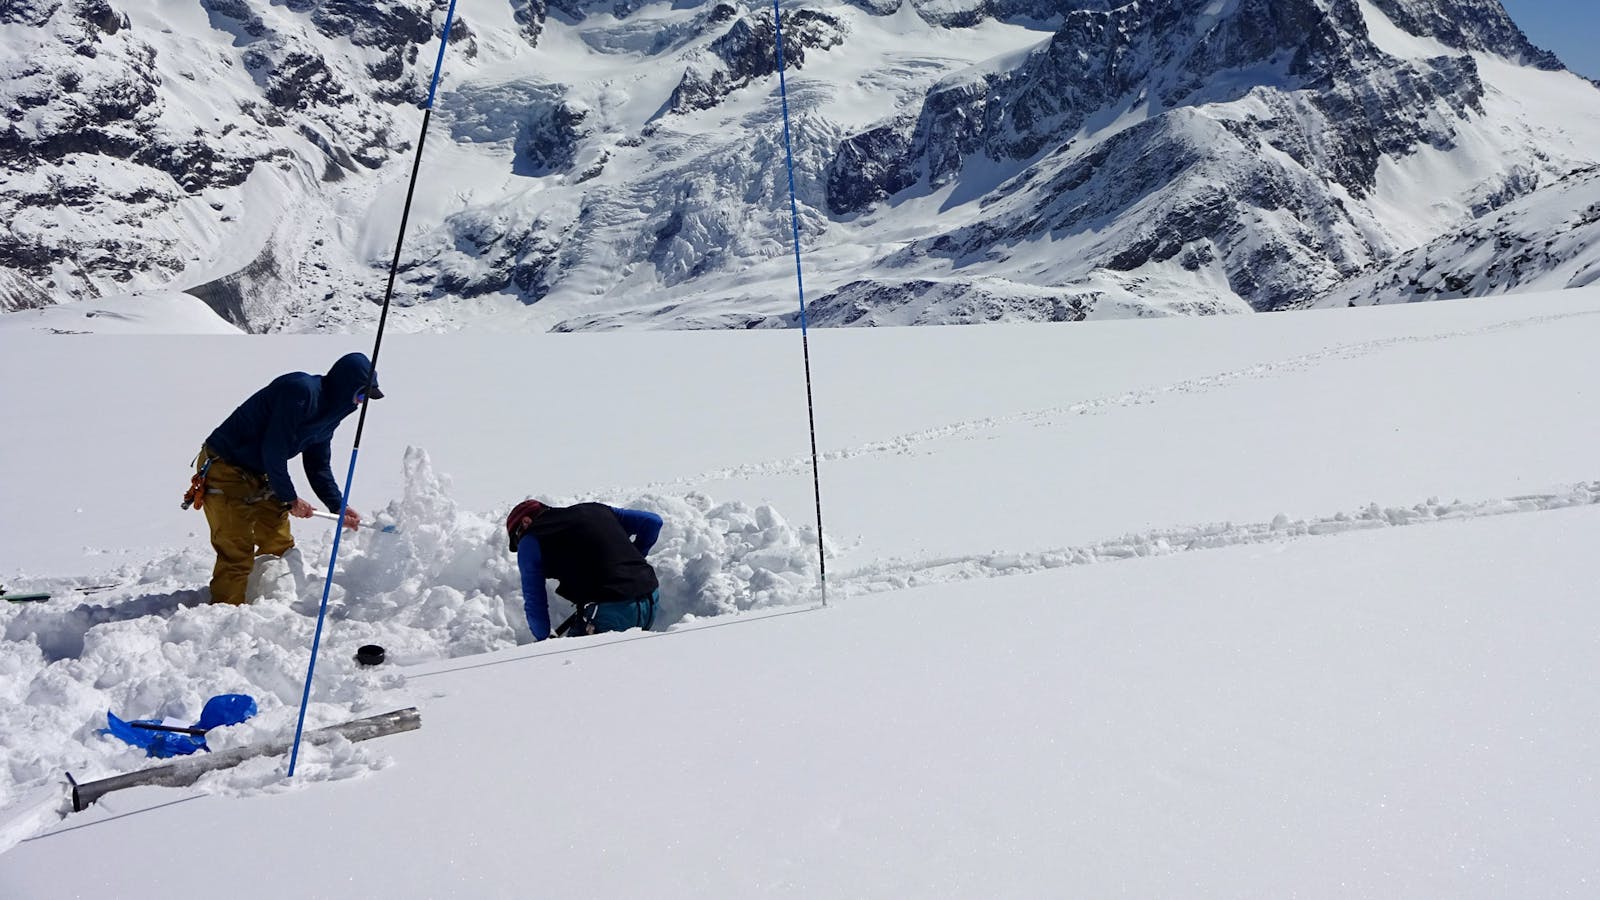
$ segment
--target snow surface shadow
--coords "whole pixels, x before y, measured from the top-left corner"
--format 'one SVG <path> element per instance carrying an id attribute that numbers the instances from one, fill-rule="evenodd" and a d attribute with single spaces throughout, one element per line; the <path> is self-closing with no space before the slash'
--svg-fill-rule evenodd
<path id="1" fill-rule="evenodd" d="M 824 608 L 820 605 L 788 609 L 765 614 L 727 616 L 702 622 L 682 622 L 668 631 L 632 632 L 573 639 L 556 644 L 554 649 L 546 650 L 544 645 L 540 645 L 540 652 L 533 652 L 506 658 L 406 673 L 408 679 L 424 678 L 438 675 L 574 654 L 637 641 L 654 639 L 770 620 L 803 613 L 814 612 Z"/>
<path id="2" fill-rule="evenodd" d="M 25 610 L 5 625 L 4 640 L 10 642 L 31 642 L 37 645 L 47 662 L 78 658 L 83 653 L 85 637 L 92 628 L 102 625 L 139 619 L 149 616 L 167 617 L 180 608 L 197 606 L 207 603 L 206 591 L 191 589 L 139 596 L 119 601 L 113 605 L 97 605 L 86 602 L 64 612 L 39 604 Z"/>

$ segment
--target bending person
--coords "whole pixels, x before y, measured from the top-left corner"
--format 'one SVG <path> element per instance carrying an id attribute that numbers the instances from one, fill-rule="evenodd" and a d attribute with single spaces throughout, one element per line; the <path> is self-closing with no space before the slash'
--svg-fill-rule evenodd
<path id="1" fill-rule="evenodd" d="M 295 546 L 287 517 L 310 518 L 315 509 L 298 495 L 286 464 L 298 454 L 312 490 L 330 511 L 339 513 L 344 497 L 331 469 L 331 439 L 339 423 L 359 407 L 364 398 L 379 399 L 383 396 L 367 355 L 358 352 L 344 355 L 321 377 L 297 371 L 280 376 L 249 397 L 206 438 L 195 464 L 203 477 L 204 495 L 199 505 L 205 512 L 217 558 L 210 584 L 211 603 L 245 604 L 247 584 L 257 555 L 281 557 Z M 362 517 L 353 509 L 347 509 L 342 525 L 358 528 Z"/>
<path id="2" fill-rule="evenodd" d="M 572 630 L 585 634 L 651 627 L 659 595 L 659 580 L 645 556 L 657 541 L 664 522 L 656 513 L 613 507 L 593 502 L 553 508 L 534 499 L 516 505 L 506 522 L 510 551 L 517 553 L 526 615 L 534 640 L 544 640 L 552 634 L 545 579 L 559 580 L 556 593 L 574 604 L 578 611 L 558 631 L 558 637 Z"/>

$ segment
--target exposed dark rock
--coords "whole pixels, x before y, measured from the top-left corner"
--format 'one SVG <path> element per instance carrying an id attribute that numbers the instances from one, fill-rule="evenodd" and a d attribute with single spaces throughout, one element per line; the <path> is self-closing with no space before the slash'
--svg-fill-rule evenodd
<path id="1" fill-rule="evenodd" d="M 1535 46 L 1510 18 L 1499 0 L 1449 0 L 1443 3 L 1432 0 L 1372 0 L 1373 4 L 1398 26 L 1409 33 L 1433 38 L 1450 47 L 1464 52 L 1479 50 L 1498 54 L 1521 64 L 1548 70 L 1558 70 L 1564 68 L 1557 55 Z"/>
<path id="2" fill-rule="evenodd" d="M 113 35 L 124 28 L 130 27 L 130 23 L 126 15 L 115 10 L 107 0 L 78 0 L 77 15 L 106 35 Z"/>
<path id="3" fill-rule="evenodd" d="M 246 63 L 253 69 L 261 68 L 267 72 L 265 99 L 278 110 L 306 111 L 315 105 L 339 105 L 347 100 L 349 95 L 322 57 L 310 51 L 290 51 L 276 61 L 263 52 L 253 51 L 245 55 Z"/>
<path id="4" fill-rule="evenodd" d="M 201 0 L 201 5 L 206 11 L 213 27 L 238 34 L 250 39 L 258 39 L 268 35 L 270 31 L 261 17 L 251 6 L 248 0 Z M 236 39 L 236 43 L 247 42 Z"/>
<path id="5" fill-rule="evenodd" d="M 589 114 L 589 109 L 564 101 L 538 109 L 532 117 L 519 145 L 520 155 L 533 165 L 530 174 L 541 175 L 568 170 L 572 165 L 578 143 L 587 132 L 583 125 Z"/>
<path id="6" fill-rule="evenodd" d="M 34 27 L 44 26 L 62 5 L 62 0 L 7 0 L 0 4 L 0 24 L 16 24 Z"/>
<path id="7" fill-rule="evenodd" d="M 846 139 L 841 144 L 827 171 L 827 202 L 829 211 L 837 215 L 843 215 L 864 209 L 914 185 L 918 179 L 917 169 L 908 158 L 912 127 L 916 120 L 907 119 L 881 126 Z"/>
<path id="8" fill-rule="evenodd" d="M 250 173 L 257 159 L 232 157 L 219 153 L 213 142 L 202 135 L 178 144 L 155 143 L 135 154 L 133 160 L 168 174 L 189 193 L 197 193 L 208 188 L 233 186 L 243 183 Z"/>
<path id="9" fill-rule="evenodd" d="M 1021 290 L 983 282 L 914 280 L 896 281 L 865 279 L 847 284 L 807 304 L 807 324 L 820 327 L 938 324 L 980 324 L 998 322 L 1078 322 L 1088 318 L 1104 295 L 1097 292 L 1066 288 L 1055 290 Z M 798 327 L 797 313 L 767 319 L 760 327 Z"/>
<path id="10" fill-rule="evenodd" d="M 53 303 L 48 291 L 32 279 L 0 268 L 0 312 L 11 312 L 28 309 L 42 308 Z M 0 237 L 0 258 L 6 258 L 9 252 L 4 235 Z"/>
<path id="11" fill-rule="evenodd" d="M 530 47 L 536 46 L 541 35 L 548 15 L 548 7 L 544 0 L 511 0 L 514 21 L 518 24 L 520 33 Z"/>
<path id="12" fill-rule="evenodd" d="M 464 17 L 459 17 L 452 23 L 449 42 L 450 52 L 458 55 L 462 58 L 470 60 L 477 56 L 479 47 L 476 33 Z"/>
<path id="13" fill-rule="evenodd" d="M 775 50 L 776 38 L 772 15 L 764 9 L 737 19 L 726 33 L 711 43 L 708 50 L 722 61 L 733 78 L 743 82 L 773 74 L 778 70 Z M 785 64 L 798 69 L 804 66 L 808 50 L 825 50 L 841 44 L 845 35 L 845 23 L 824 12 L 803 8 L 784 12 L 782 19 L 784 42 L 783 50 Z"/>
<path id="14" fill-rule="evenodd" d="M 189 289 L 185 292 L 202 300 L 222 318 L 246 332 L 253 331 L 249 308 L 253 287 L 256 283 L 281 281 L 280 261 L 270 246 L 260 253 L 250 264 L 240 271 Z"/>
<path id="15" fill-rule="evenodd" d="M 688 68 L 671 96 L 667 106 L 671 112 L 680 113 L 711 108 L 729 93 L 777 72 L 776 36 L 773 17 L 769 11 L 758 11 L 739 17 L 728 30 L 709 45 L 708 50 L 712 58 L 707 66 Z M 803 68 L 808 50 L 821 51 L 840 45 L 846 32 L 843 22 L 826 13 L 809 9 L 784 11 L 782 19 L 785 67 L 795 69 Z"/>
<path id="16" fill-rule="evenodd" d="M 989 19 L 1035 25 L 1057 23 L 1069 9 L 1094 9 L 1102 12 L 1110 8 L 1110 0 L 1078 0 L 1066 4 L 1058 0 L 967 0 L 963 3 L 953 3 L 946 0 L 850 0 L 851 4 L 874 15 L 891 15 L 909 3 L 920 18 L 932 25 L 948 28 L 969 28 Z"/>
<path id="17" fill-rule="evenodd" d="M 347 37 L 358 46 L 389 49 L 428 42 L 435 36 L 430 5 L 414 0 L 321 0 L 312 13 L 312 21 L 322 33 L 330 37 Z"/>
<path id="18" fill-rule="evenodd" d="M 850 0 L 851 5 L 855 6 L 871 14 L 880 16 L 893 14 L 901 8 L 904 0 Z"/>

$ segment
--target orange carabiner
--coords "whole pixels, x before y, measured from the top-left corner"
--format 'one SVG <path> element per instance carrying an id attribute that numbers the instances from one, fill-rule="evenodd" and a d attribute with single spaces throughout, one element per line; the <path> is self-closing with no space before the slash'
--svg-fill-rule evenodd
<path id="1" fill-rule="evenodd" d="M 206 475 L 214 457 L 207 459 L 199 472 L 192 476 L 190 488 L 184 494 L 181 509 L 202 509 L 206 492 Z"/>

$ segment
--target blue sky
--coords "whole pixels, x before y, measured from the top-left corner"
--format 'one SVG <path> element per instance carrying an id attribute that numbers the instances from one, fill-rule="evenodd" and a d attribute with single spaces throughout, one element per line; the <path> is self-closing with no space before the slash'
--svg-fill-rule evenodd
<path id="1" fill-rule="evenodd" d="M 1554 51 L 1571 70 L 1591 78 L 1600 78 L 1600 0 L 1502 0 L 1503 7 L 1536 45 Z"/>

